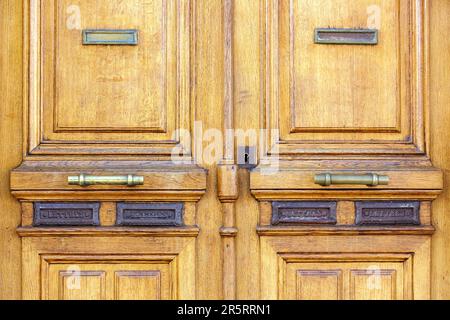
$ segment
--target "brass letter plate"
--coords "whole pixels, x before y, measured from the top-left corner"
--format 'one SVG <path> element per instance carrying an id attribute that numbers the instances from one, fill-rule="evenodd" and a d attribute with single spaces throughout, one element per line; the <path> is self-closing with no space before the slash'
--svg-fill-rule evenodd
<path id="1" fill-rule="evenodd" d="M 86 29 L 88 30 L 83 30 L 82 35 L 83 41 L 83 45 L 138 45 L 138 30 L 133 29 L 127 30 L 100 29 Z"/>
<path id="2" fill-rule="evenodd" d="M 316 28 L 315 31 L 315 44 L 330 44 L 353 45 L 374 45 L 378 44 L 378 30 L 372 29 L 346 29 L 324 28 Z"/>

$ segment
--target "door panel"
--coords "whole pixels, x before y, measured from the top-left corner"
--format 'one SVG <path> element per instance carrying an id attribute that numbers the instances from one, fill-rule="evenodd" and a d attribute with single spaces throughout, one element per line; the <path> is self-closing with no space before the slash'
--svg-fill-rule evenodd
<path id="1" fill-rule="evenodd" d="M 153 300 L 196 299 L 196 238 L 198 231 L 188 232 L 174 228 L 170 229 L 138 228 L 109 228 L 109 235 L 106 228 L 71 228 L 71 234 L 67 234 L 67 228 L 50 228 L 44 229 L 27 227 L 18 230 L 24 239 L 23 244 L 24 259 L 23 270 L 23 283 L 28 289 L 24 295 L 24 299 L 63 300 Z M 51 234 L 52 238 L 43 236 L 44 232 Z"/>
<path id="2" fill-rule="evenodd" d="M 2 61 L 12 62 L 0 71 L 2 89 L 6 92 L 0 126 L 3 137 L 9 151 L 20 148 L 19 134 L 8 123 L 23 118 L 23 162 L 10 175 L 8 191 L 18 200 L 18 208 L 9 205 L 0 224 L 1 242 L 16 243 L 13 247 L 1 243 L 0 296 L 21 294 L 24 299 L 104 300 L 213 299 L 372 300 L 430 299 L 430 292 L 444 297 L 447 278 L 431 272 L 431 240 L 434 233 L 432 204 L 445 187 L 441 168 L 447 165 L 445 147 L 439 142 L 448 126 L 443 100 L 436 99 L 436 92 L 446 92 L 443 73 L 447 40 L 434 36 L 448 25 L 441 0 L 390 0 L 357 1 L 329 0 L 198 1 L 184 0 L 35 0 L 3 1 L 0 8 L 15 24 L 0 22 L 5 45 L 0 47 Z M 433 250 L 440 253 L 433 269 L 445 272 L 445 257 L 439 249 L 444 241 L 441 234 Z M 89 44 L 84 37 L 87 30 L 100 32 L 102 40 L 123 42 Z M 250 129 L 260 133 L 258 139 L 240 139 L 238 131 L 253 134 Z M 332 41 L 326 44 L 315 38 L 319 27 Z M 378 36 L 376 43 L 360 43 L 369 34 Z M 8 156 L 1 169 L 13 167 Z M 439 217 L 439 235 L 446 220 Z M 136 43 L 124 35 L 124 31 L 136 37 Z M 23 50 L 23 62 L 8 56 L 19 56 Z M 237 164 L 241 158 L 255 163 Z M 441 19 L 432 20 L 429 11 Z M 14 248 L 22 250 L 20 260 Z M 440 200 L 436 210 L 444 208 Z"/>
<path id="3" fill-rule="evenodd" d="M 287 282 L 290 284 L 286 291 L 293 299 L 300 300 L 341 300 L 343 296 L 343 285 L 342 270 L 335 270 L 327 269 L 321 270 L 318 265 L 316 270 L 307 270 L 302 268 L 297 270 L 288 270 L 288 276 L 289 280 Z M 289 269 L 295 268 L 296 267 L 291 265 Z M 291 288 L 292 284 L 296 286 Z M 291 282 L 292 279 L 295 282 Z"/>
<path id="4" fill-rule="evenodd" d="M 114 300 L 156 300 L 167 299 L 171 296 L 167 292 L 167 288 L 163 291 L 163 295 L 161 295 L 161 271 L 119 271 L 114 273 L 115 277 L 115 283 L 114 287 L 115 293 Z"/>
<path id="5" fill-rule="evenodd" d="M 293 121 L 290 133 L 315 132 L 339 132 L 340 139 L 361 139 L 360 135 L 350 134 L 343 135 L 342 131 L 373 132 L 400 131 L 400 106 L 401 80 L 401 51 L 408 53 L 408 3 L 399 1 L 368 1 L 353 3 L 346 1 L 322 1 L 319 6 L 315 1 L 279 1 L 279 32 L 287 36 L 279 39 L 280 53 L 281 57 L 289 57 L 290 65 L 281 64 L 282 73 L 288 75 L 291 69 L 292 78 L 282 77 L 283 88 L 288 88 L 292 82 L 291 92 L 286 92 L 292 99 L 290 105 L 287 100 L 283 105 L 291 106 L 293 110 L 285 109 L 288 113 L 281 119 L 288 119 L 290 112 Z M 367 26 L 367 11 L 371 8 L 378 8 L 381 26 L 371 26 L 380 30 L 380 43 L 373 46 L 355 45 L 319 45 L 312 43 L 311 36 L 316 28 L 332 27 L 337 28 L 352 28 Z M 406 25 L 406 29 L 402 30 L 401 25 Z M 317 135 L 315 140 L 319 140 L 321 136 Z"/>
<path id="6" fill-rule="evenodd" d="M 369 269 L 350 270 L 350 296 L 352 300 L 397 300 L 403 298 L 402 273 L 394 269 L 372 269 L 375 268 L 379 268 L 379 266 L 370 266 Z M 386 268 L 390 266 L 382 266 Z"/>
<path id="7" fill-rule="evenodd" d="M 422 21 L 414 15 L 423 9 L 418 1 L 398 0 L 349 2 L 345 1 L 315 1 L 265 0 L 261 7 L 263 25 L 262 34 L 265 40 L 265 75 L 265 128 L 280 131 L 268 138 L 265 153 L 298 156 L 309 154 L 351 153 L 355 154 L 418 153 L 424 150 L 422 130 L 424 106 L 417 96 L 423 94 L 421 85 L 413 82 L 419 77 L 423 40 L 421 36 L 423 31 Z M 348 44 L 319 44 L 314 41 L 315 30 L 323 28 L 330 30 L 345 29 L 349 32 L 356 29 L 377 31 L 379 39 L 375 45 Z"/>
<path id="8" fill-rule="evenodd" d="M 349 231 L 336 230 L 330 231 L 330 235 L 320 234 L 320 228 L 291 228 L 289 232 L 285 229 L 259 230 L 261 245 L 261 290 L 263 299 L 314 300 L 389 300 L 422 299 L 429 296 L 428 287 L 423 285 L 429 271 L 429 240 L 426 236 L 418 237 L 413 236 L 361 235 L 364 233 L 368 234 L 368 230 L 359 230 L 360 235 L 349 235 Z"/>
<path id="9" fill-rule="evenodd" d="M 111 264 L 93 264 L 89 263 L 85 264 L 50 264 L 48 270 L 49 300 L 104 300 L 108 299 L 121 300 L 169 300 L 172 296 L 170 289 L 171 281 L 170 268 L 170 264 L 147 263 L 149 264 L 127 264 L 123 263 Z M 47 288 L 43 288 L 44 293 Z"/>
<path id="10" fill-rule="evenodd" d="M 378 263 L 376 261 L 367 263 L 322 263 L 318 262 L 308 263 L 292 263 L 288 264 L 286 272 L 286 299 L 309 300 L 341 300 L 345 299 L 358 300 L 394 300 L 403 299 L 403 264 L 399 263 L 395 264 L 391 263 Z"/>
<path id="11" fill-rule="evenodd" d="M 76 288 L 73 287 L 74 277 L 74 272 L 68 272 L 60 271 L 56 276 L 52 275 L 52 279 L 50 283 L 59 285 L 55 289 L 50 287 L 50 299 L 57 300 L 106 300 L 106 294 L 105 271 L 81 271 L 77 274 L 78 280 L 77 278 L 78 283 Z"/>
<path id="12" fill-rule="evenodd" d="M 90 154 L 104 152 L 125 152 L 120 147 L 134 148 L 135 153 L 170 154 L 170 149 L 182 141 L 178 129 L 191 130 L 190 78 L 191 26 L 191 8 L 189 0 L 177 1 L 101 1 L 31 0 L 29 8 L 30 55 L 29 66 L 31 71 L 30 86 L 31 94 L 29 103 L 30 137 L 29 153 L 34 154 L 61 154 L 61 148 L 71 148 L 65 153 Z M 137 30 L 137 45 L 86 45 L 82 40 L 84 30 L 104 30 L 113 31 Z M 121 36 L 112 34 L 111 38 Z"/>

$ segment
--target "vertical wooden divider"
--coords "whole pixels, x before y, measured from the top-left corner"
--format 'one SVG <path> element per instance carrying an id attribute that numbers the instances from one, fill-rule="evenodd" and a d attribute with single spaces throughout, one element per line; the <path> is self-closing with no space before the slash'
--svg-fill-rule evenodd
<path id="1" fill-rule="evenodd" d="M 223 225 L 220 231 L 222 237 L 223 255 L 223 298 L 226 300 L 232 300 L 236 299 L 236 244 L 235 237 L 237 236 L 236 219 L 236 201 L 239 195 L 238 182 L 238 168 L 235 162 L 235 145 L 234 134 L 230 134 L 234 127 L 233 92 L 233 48 L 232 44 L 233 38 L 232 30 L 233 16 L 233 0 L 225 0 L 224 5 L 224 73 L 225 77 L 224 82 L 224 105 L 223 136 L 224 140 L 223 160 L 218 166 L 218 197 L 222 204 Z"/>

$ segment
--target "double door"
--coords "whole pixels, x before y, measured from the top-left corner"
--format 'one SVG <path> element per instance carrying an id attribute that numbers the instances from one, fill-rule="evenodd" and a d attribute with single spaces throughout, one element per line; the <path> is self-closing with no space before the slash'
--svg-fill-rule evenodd
<path id="1" fill-rule="evenodd" d="M 428 8 L 426 0 L 314 1 L 310 0 L 216 1 L 170 0 L 24 0 L 24 52 L 25 62 L 24 151 L 22 164 L 11 172 L 11 191 L 21 204 L 22 222 L 17 231 L 22 240 L 22 298 L 41 299 L 193 299 L 197 298 L 334 299 L 430 299 L 431 277 L 431 204 L 443 188 L 442 172 L 430 161 L 428 87 Z"/>

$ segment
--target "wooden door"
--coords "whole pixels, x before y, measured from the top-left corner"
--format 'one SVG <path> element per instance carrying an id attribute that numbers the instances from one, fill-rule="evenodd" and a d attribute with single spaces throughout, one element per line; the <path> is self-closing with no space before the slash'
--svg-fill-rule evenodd
<path id="1" fill-rule="evenodd" d="M 298 1 L 268 0 L 261 3 L 261 77 L 266 85 L 260 90 L 265 99 L 262 104 L 262 127 L 270 131 L 262 142 L 261 157 L 266 159 L 250 175 L 250 189 L 259 202 L 260 214 L 258 230 L 261 250 L 261 291 L 265 298 L 326 299 L 409 299 L 430 297 L 429 237 L 433 232 L 429 215 L 430 205 L 442 188 L 442 172 L 433 166 L 429 156 L 428 89 L 428 1 Z M 275 164 L 277 169 L 270 175 L 266 168 Z M 413 268 L 411 264 L 411 251 L 415 253 Z M 379 283 L 373 287 L 372 280 Z"/>
<path id="2" fill-rule="evenodd" d="M 448 71 L 450 41 L 443 30 L 450 28 L 450 6 L 447 0 L 215 0 L 205 1 L 183 0 L 3 0 L 0 9 L 9 21 L 0 20 L 2 64 L 0 83 L 2 91 L 0 209 L 0 299 L 146 300 L 189 299 L 385 300 L 449 298 L 450 289 L 448 254 L 448 186 L 450 120 Z"/>
<path id="3" fill-rule="evenodd" d="M 192 96 L 194 74 L 195 20 L 192 0 L 169 1 L 101 1 L 29 0 L 23 5 L 25 26 L 24 47 L 27 97 L 24 101 L 24 156 L 22 164 L 11 173 L 11 191 L 22 203 L 22 224 L 18 231 L 22 238 L 24 299 L 191 299 L 196 297 L 196 238 L 200 230 L 196 222 L 196 205 L 206 189 L 206 171 L 195 163 L 193 156 L 193 126 L 197 109 Z"/>

